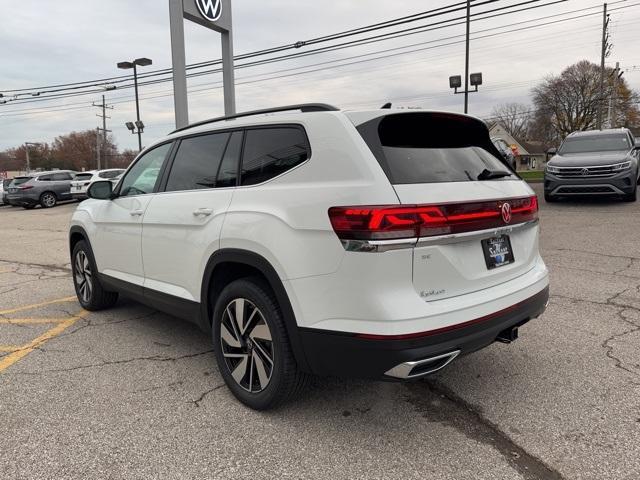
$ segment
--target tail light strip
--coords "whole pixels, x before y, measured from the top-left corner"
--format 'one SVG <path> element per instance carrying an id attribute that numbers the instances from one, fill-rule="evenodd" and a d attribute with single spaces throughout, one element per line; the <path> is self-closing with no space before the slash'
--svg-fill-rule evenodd
<path id="1" fill-rule="evenodd" d="M 346 250 L 377 252 L 400 248 L 412 247 L 419 243 L 449 243 L 466 240 L 473 236 L 484 236 L 527 226 L 538 221 L 538 204 L 536 196 L 469 203 L 456 203 L 436 205 L 377 206 L 333 207 L 329 209 L 329 215 L 332 226 Z"/>

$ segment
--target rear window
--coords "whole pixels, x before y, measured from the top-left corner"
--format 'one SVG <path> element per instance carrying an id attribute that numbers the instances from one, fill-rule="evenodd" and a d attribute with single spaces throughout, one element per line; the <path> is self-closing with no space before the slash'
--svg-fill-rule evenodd
<path id="1" fill-rule="evenodd" d="M 562 145 L 559 153 L 564 154 L 583 153 L 603 151 L 623 151 L 628 150 L 632 147 L 628 136 L 624 134 L 618 135 L 597 135 L 581 136 L 565 139 Z"/>
<path id="2" fill-rule="evenodd" d="M 17 177 L 13 180 L 12 185 L 17 186 L 25 183 L 32 179 L 32 177 Z"/>
<path id="3" fill-rule="evenodd" d="M 77 180 L 82 181 L 91 179 L 93 176 L 93 174 L 91 173 L 80 173 L 75 176 L 75 180 Z"/>
<path id="4" fill-rule="evenodd" d="M 481 122 L 472 118 L 442 113 L 403 113 L 390 115 L 375 119 L 359 126 L 358 130 L 371 149 L 392 184 L 406 184 L 464 182 L 481 180 L 483 172 L 506 172 L 510 174 L 496 180 L 511 179 L 515 178 L 509 168 L 503 161 L 500 154 L 491 142 L 486 126 Z"/>
<path id="5" fill-rule="evenodd" d="M 99 177 L 105 179 L 112 179 L 120 175 L 125 171 L 123 170 L 113 170 L 111 171 L 104 171 L 99 173 Z M 75 177 L 78 178 L 79 174 Z"/>

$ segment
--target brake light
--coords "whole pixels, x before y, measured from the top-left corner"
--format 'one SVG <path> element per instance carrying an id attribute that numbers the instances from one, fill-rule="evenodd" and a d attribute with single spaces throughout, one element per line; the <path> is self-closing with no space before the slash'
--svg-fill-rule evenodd
<path id="1" fill-rule="evenodd" d="M 461 233 L 503 227 L 513 224 L 536 220 L 538 216 L 538 204 L 536 196 L 522 198 L 466 203 L 458 203 L 434 205 L 382 206 L 365 206 L 333 207 L 329 209 L 329 215 L 332 226 L 339 238 L 345 240 L 376 240 L 414 238 Z"/>
<path id="2" fill-rule="evenodd" d="M 22 186 L 18 186 L 18 189 L 23 190 L 33 189 L 32 188 L 34 187 L 31 185 L 26 185 Z"/>

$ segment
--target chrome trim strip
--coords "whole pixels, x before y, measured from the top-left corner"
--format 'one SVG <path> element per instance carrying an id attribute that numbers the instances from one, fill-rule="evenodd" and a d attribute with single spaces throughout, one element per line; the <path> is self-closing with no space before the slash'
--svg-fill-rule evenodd
<path id="1" fill-rule="evenodd" d="M 625 193 L 613 185 L 607 184 L 590 184 L 586 184 L 576 185 L 561 185 L 555 188 L 551 193 L 553 195 L 561 195 L 559 196 L 568 195 L 608 195 L 617 194 L 622 195 Z M 583 188 L 592 188 L 590 187 L 601 188 L 605 187 L 610 189 L 610 192 L 568 192 L 564 191 L 559 193 L 559 190 L 564 189 L 575 190 Z"/>
<path id="2" fill-rule="evenodd" d="M 461 352 L 460 350 L 455 350 L 445 354 L 421 360 L 406 362 L 397 365 L 386 372 L 385 375 L 400 379 L 411 379 L 421 377 L 439 371 L 451 363 Z M 416 367 L 426 363 L 436 362 L 437 361 L 447 358 L 447 361 L 435 368 L 427 370 L 418 374 L 412 375 L 409 373 Z"/>
<path id="3" fill-rule="evenodd" d="M 341 240 L 342 245 L 346 251 L 354 252 L 377 253 L 394 250 L 426 246 L 450 244 L 483 239 L 511 233 L 526 228 L 539 224 L 539 220 L 533 220 L 527 222 L 496 228 L 455 234 L 416 238 L 385 240 Z"/>
<path id="4" fill-rule="evenodd" d="M 494 237 L 510 233 L 537 225 L 540 221 L 536 219 L 527 222 L 491 229 L 456 234 L 428 237 L 423 237 L 418 240 L 417 247 L 450 244 L 483 239 Z"/>
<path id="5" fill-rule="evenodd" d="M 631 160 L 627 160 L 613 164 L 602 165 L 580 166 L 555 166 L 551 165 L 552 168 L 559 169 L 588 169 L 609 168 L 628 163 L 631 163 Z"/>

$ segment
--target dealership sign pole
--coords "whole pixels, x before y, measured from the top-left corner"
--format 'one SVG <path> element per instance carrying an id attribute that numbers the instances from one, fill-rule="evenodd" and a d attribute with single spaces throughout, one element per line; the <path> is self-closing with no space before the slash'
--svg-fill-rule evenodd
<path id="1" fill-rule="evenodd" d="M 231 0 L 169 0 L 173 72 L 174 96 L 176 127 L 180 128 L 188 125 L 188 106 L 184 31 L 184 18 L 207 28 L 221 33 L 224 101 L 225 115 L 235 115 L 235 88 L 233 54 L 232 19 Z"/>

